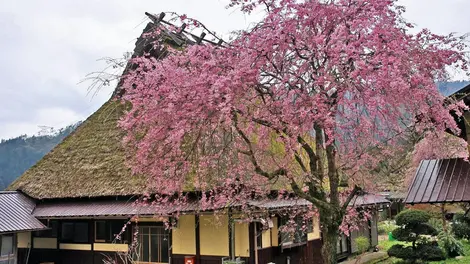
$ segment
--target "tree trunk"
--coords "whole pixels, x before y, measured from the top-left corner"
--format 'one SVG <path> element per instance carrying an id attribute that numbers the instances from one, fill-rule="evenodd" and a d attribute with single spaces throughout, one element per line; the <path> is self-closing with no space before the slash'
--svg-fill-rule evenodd
<path id="1" fill-rule="evenodd" d="M 322 235 L 322 251 L 321 249 L 322 254 L 323 264 L 337 264 L 337 243 L 339 236 L 339 227 L 338 220 L 332 214 L 321 210 L 320 213 L 320 220 Z"/>

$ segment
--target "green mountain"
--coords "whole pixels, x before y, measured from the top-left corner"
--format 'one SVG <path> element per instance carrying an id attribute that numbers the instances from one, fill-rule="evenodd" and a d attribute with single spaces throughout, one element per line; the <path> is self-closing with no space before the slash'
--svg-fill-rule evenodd
<path id="1" fill-rule="evenodd" d="M 51 134 L 47 135 L 33 136 L 29 137 L 25 135 L 10 139 L 0 141 L 0 190 L 4 189 L 12 182 L 38 161 L 46 154 L 50 151 L 76 128 L 80 124 L 78 123 L 59 130 Z"/>

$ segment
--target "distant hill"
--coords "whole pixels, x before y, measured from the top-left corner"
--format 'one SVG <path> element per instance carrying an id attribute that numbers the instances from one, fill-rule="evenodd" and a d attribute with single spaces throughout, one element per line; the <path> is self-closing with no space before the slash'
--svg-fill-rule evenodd
<path id="1" fill-rule="evenodd" d="M 78 123 L 59 130 L 51 134 L 47 135 L 33 136 L 29 137 L 25 135 L 10 139 L 0 141 L 0 190 L 3 190 L 12 182 L 38 161 L 46 154 L 50 151 L 68 135 L 80 124 Z"/>
<path id="2" fill-rule="evenodd" d="M 452 82 L 438 83 L 438 88 L 441 93 L 442 94 L 446 96 L 452 94 L 461 89 L 470 83 L 469 81 L 456 81 Z"/>

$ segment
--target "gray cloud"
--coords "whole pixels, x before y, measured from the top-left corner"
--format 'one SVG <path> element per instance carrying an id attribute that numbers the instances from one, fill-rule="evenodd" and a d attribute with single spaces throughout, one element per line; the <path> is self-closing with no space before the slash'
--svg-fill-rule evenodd
<path id="1" fill-rule="evenodd" d="M 132 50 L 136 38 L 144 27 L 145 11 L 156 13 L 163 11 L 173 11 L 193 17 L 202 21 L 211 29 L 221 34 L 226 34 L 233 30 L 246 28 L 253 19 L 226 9 L 227 0 L 179 0 L 167 1 L 145 0 L 138 1 L 118 0 L 90 0 L 74 1 L 52 0 L 37 1 L 31 0 L 16 1 L 0 0 L 0 107 L 0 139 L 19 135 L 37 133 L 39 124 L 58 128 L 86 118 L 108 99 L 113 89 L 108 88 L 101 91 L 94 97 L 88 93 L 88 83 L 78 84 L 88 73 L 102 69 L 106 65 L 96 60 L 103 57 L 120 57 L 124 52 Z M 425 27 L 442 34 L 455 31 L 462 33 L 470 32 L 470 18 L 465 12 L 470 10 L 470 0 L 400 0 L 408 9 L 407 18 L 421 27 Z"/>

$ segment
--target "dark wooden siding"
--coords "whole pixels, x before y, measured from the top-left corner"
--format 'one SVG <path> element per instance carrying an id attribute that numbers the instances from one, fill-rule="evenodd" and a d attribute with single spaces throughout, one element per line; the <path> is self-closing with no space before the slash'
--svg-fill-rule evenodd
<path id="1" fill-rule="evenodd" d="M 261 249 L 258 250 L 258 259 L 260 264 L 262 263 L 266 263 L 273 262 L 274 258 L 273 249 L 271 246 L 271 248 L 267 248 Z"/>
<path id="2" fill-rule="evenodd" d="M 274 262 L 277 264 L 286 264 L 289 257 L 290 259 L 290 264 L 322 264 L 321 252 L 321 248 L 322 244 L 320 239 L 316 240 L 309 241 L 304 245 L 282 250 L 280 247 L 273 248 L 274 258 Z"/>

